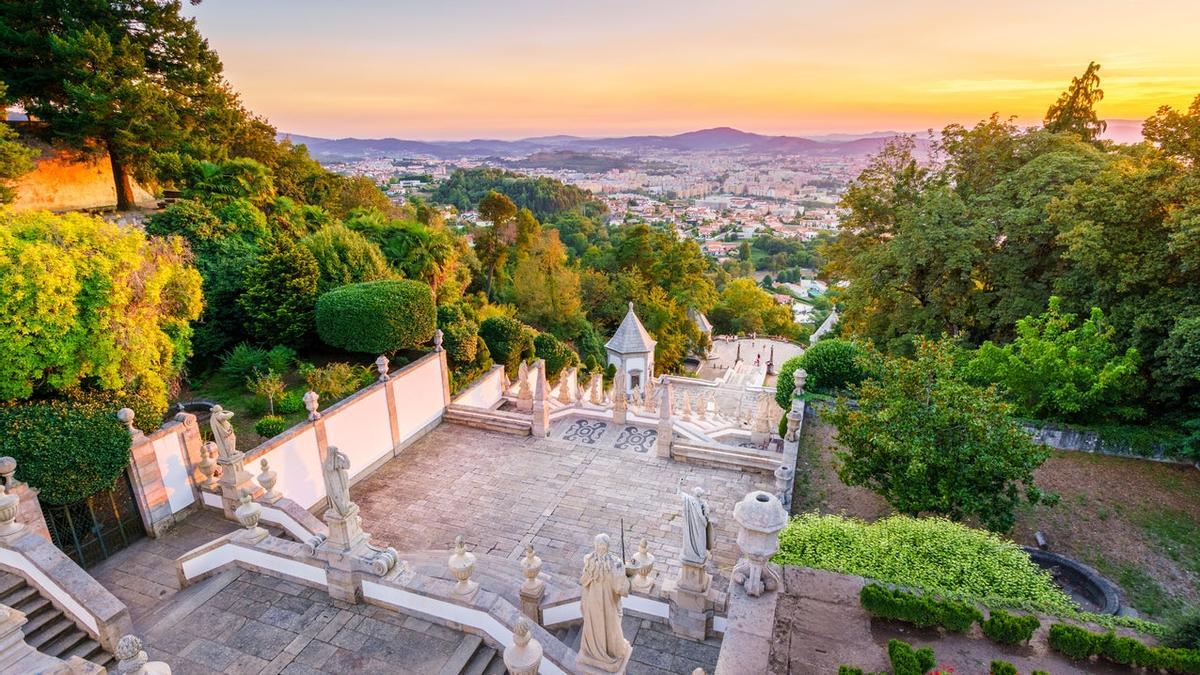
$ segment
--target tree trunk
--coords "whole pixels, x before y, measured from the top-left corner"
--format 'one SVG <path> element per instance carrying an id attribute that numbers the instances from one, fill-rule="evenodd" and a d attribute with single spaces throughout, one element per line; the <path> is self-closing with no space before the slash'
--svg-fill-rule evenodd
<path id="1" fill-rule="evenodd" d="M 126 166 L 119 160 L 109 144 L 109 155 L 117 198 L 116 208 L 120 211 L 131 210 L 135 205 L 131 177 Z"/>

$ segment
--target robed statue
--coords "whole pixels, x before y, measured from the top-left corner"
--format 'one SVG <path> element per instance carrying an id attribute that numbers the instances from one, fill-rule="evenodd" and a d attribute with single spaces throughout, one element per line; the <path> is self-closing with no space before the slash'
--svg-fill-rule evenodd
<path id="1" fill-rule="evenodd" d="M 232 460 L 236 451 L 236 436 L 230 420 L 234 416 L 233 412 L 224 410 L 221 405 L 213 405 L 210 409 L 210 424 L 217 447 L 219 458 L 228 462 Z"/>
<path id="2" fill-rule="evenodd" d="M 347 456 L 335 447 L 331 446 L 327 448 L 326 458 L 323 465 L 324 480 L 330 508 L 339 518 L 345 518 L 353 514 L 358 509 L 350 499 L 348 470 L 350 466 L 350 462 Z"/>
<path id="3" fill-rule="evenodd" d="M 622 672 L 629 658 L 631 647 L 622 630 L 621 598 L 630 593 L 630 582 L 626 574 L 625 565 L 618 555 L 609 551 L 609 536 L 601 534 L 594 538 L 594 551 L 585 556 L 583 572 L 580 581 L 582 587 L 581 610 L 584 617 L 577 663 L 581 670 L 590 669 L 610 673 Z"/>
<path id="4" fill-rule="evenodd" d="M 692 494 L 682 491 L 682 478 L 679 493 L 682 499 L 683 533 L 682 561 L 703 566 L 707 561 L 710 552 L 714 545 L 714 533 L 707 504 L 703 500 L 704 490 L 699 487 L 694 488 Z"/>

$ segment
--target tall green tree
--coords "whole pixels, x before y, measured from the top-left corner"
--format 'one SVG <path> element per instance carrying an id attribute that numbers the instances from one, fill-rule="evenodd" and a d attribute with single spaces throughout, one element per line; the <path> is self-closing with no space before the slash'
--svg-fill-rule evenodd
<path id="1" fill-rule="evenodd" d="M 474 240 L 475 251 L 486 273 L 486 292 L 489 298 L 493 297 L 494 279 L 497 269 L 503 266 L 508 257 L 510 246 L 514 243 L 516 234 L 513 222 L 518 210 L 515 204 L 505 195 L 492 189 L 479 201 L 478 210 L 481 217 L 490 223 L 490 227 L 480 227 L 475 229 Z"/>
<path id="2" fill-rule="evenodd" d="M 235 119 L 237 115 L 212 114 L 229 112 L 231 97 L 221 77 L 221 63 L 196 28 L 194 20 L 182 16 L 178 0 L 122 0 L 115 2 L 60 2 L 56 0 L 33 0 L 0 4 L 0 78 L 8 83 L 12 96 L 34 117 L 48 124 L 52 136 L 78 152 L 109 155 L 120 209 L 133 206 L 132 178 L 153 179 L 156 155 L 192 150 L 204 144 L 193 140 L 216 132 L 222 119 Z"/>
<path id="3" fill-rule="evenodd" d="M 1046 129 L 1052 133 L 1072 132 L 1087 142 L 1096 141 L 1106 128 L 1106 122 L 1097 118 L 1095 107 L 1104 97 L 1104 92 L 1100 87 L 1099 64 L 1091 61 L 1082 75 L 1073 79 L 1069 87 L 1047 111 L 1043 124 Z"/>
<path id="4" fill-rule="evenodd" d="M 245 315 L 247 334 L 257 343 L 263 345 L 281 344 L 296 347 L 304 345 L 310 339 L 314 326 L 314 308 L 318 293 L 320 269 L 316 259 L 308 249 L 285 237 L 276 237 L 245 271 L 245 290 L 237 300 Z"/>
<path id="5" fill-rule="evenodd" d="M 12 201 L 15 195 L 10 185 L 11 181 L 30 171 L 34 168 L 33 160 L 37 154 L 35 150 L 19 142 L 15 131 L 0 120 L 0 205 Z M 2 110 L 7 102 L 5 84 L 0 81 L 0 110 Z"/>
<path id="6" fill-rule="evenodd" d="M 1012 417 L 1013 410 L 995 387 L 983 388 L 971 385 L 956 374 L 954 347 L 947 339 L 939 342 L 917 339 L 914 359 L 895 357 L 883 358 L 877 379 L 867 379 L 856 388 L 856 407 L 842 399 L 828 417 L 837 429 L 837 440 L 845 449 L 837 453 L 839 478 L 848 485 L 863 486 L 878 493 L 900 512 L 911 515 L 933 512 L 957 520 L 976 518 L 992 530 L 1007 531 L 1013 526 L 1016 508 L 1024 501 L 1035 503 L 1043 498 L 1034 484 L 1033 473 L 1050 455 L 1046 448 L 1035 445 Z"/>

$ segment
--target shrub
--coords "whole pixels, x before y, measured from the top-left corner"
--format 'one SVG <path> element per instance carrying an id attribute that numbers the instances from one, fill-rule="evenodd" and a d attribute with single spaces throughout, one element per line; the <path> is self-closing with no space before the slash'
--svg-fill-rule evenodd
<path id="1" fill-rule="evenodd" d="M 384 280 L 347 285 L 319 296 L 316 305 L 316 326 L 319 337 L 328 345 L 349 351 L 379 354 L 414 348 L 428 341 L 434 332 L 436 312 L 432 292 L 427 284 L 410 280 Z"/>
<path id="2" fill-rule="evenodd" d="M 893 639 L 888 642 L 887 649 L 894 675 L 923 675 L 936 666 L 936 659 L 932 649 L 928 647 L 914 650 L 911 645 L 903 641 Z"/>
<path id="3" fill-rule="evenodd" d="M 1008 662 L 1000 660 L 993 660 L 990 664 L 990 675 L 1018 675 L 1018 671 L 1014 665 Z"/>
<path id="4" fill-rule="evenodd" d="M 379 247 L 360 234 L 340 223 L 325 226 L 302 239 L 300 243 L 311 252 L 316 260 L 320 273 L 317 292 L 322 294 L 349 284 L 389 279 L 397 276 L 389 267 L 385 258 Z"/>
<path id="5" fill-rule="evenodd" d="M 968 604 L 952 600 L 942 600 L 894 589 L 890 589 L 878 584 L 869 584 L 860 591 L 860 603 L 871 615 L 911 623 L 919 627 L 934 627 L 939 626 L 953 632 L 965 632 L 977 620 L 983 617 L 975 607 Z"/>
<path id="6" fill-rule="evenodd" d="M 922 589 L 927 592 L 950 595 L 998 606 L 1027 606 L 1050 612 L 1070 613 L 1078 608 L 1056 585 L 1048 573 L 1033 563 L 1019 546 L 996 535 L 938 518 L 917 519 L 905 516 L 895 516 L 871 523 L 830 515 L 805 514 L 794 518 L 780 535 L 780 551 L 773 560 L 783 564 L 824 569 Z"/>
<path id="7" fill-rule="evenodd" d="M 794 374 L 801 366 L 804 357 L 801 355 L 787 359 L 780 368 L 776 383 L 776 391 L 775 398 L 779 406 L 785 410 L 790 410 L 795 387 Z"/>
<path id="8" fill-rule="evenodd" d="M 533 336 L 527 328 L 517 320 L 504 316 L 494 316 L 486 319 L 480 324 L 479 334 L 486 344 L 491 356 L 496 362 L 504 365 L 510 376 L 514 374 L 521 361 L 533 353 Z"/>
<path id="9" fill-rule="evenodd" d="M 123 406 L 112 397 L 95 396 L 73 400 L 37 401 L 0 405 L 0 455 L 16 458 L 18 478 L 41 490 L 40 500 L 48 504 L 71 504 L 110 487 L 129 464 L 131 440 L 129 433 L 116 418 L 116 412 Z M 155 419 L 141 419 L 141 425 L 151 425 Z"/>
<path id="10" fill-rule="evenodd" d="M 799 366 L 807 371 L 806 390 L 825 393 L 836 391 L 861 382 L 867 375 L 865 365 L 866 351 L 856 343 L 840 339 L 820 340 L 808 348 L 800 358 Z"/>
<path id="11" fill-rule="evenodd" d="M 284 418 L 276 415 L 269 415 L 261 418 L 254 425 L 255 432 L 260 436 L 267 438 L 271 438 L 281 433 L 288 428 L 288 423 Z"/>
<path id="12" fill-rule="evenodd" d="M 317 262 L 309 250 L 284 237 L 277 237 L 247 268 L 245 274 L 245 290 L 237 300 L 246 317 L 246 332 L 259 344 L 283 344 L 295 346 L 304 344 L 311 336 L 314 303 L 317 298 L 317 285 L 319 277 Z"/>
<path id="13" fill-rule="evenodd" d="M 840 665 L 838 671 L 838 675 L 864 675 L 864 671 L 860 668 L 850 666 L 846 665 Z"/>
<path id="14" fill-rule="evenodd" d="M 257 371 L 263 371 L 268 369 L 268 352 L 260 348 L 253 347 L 245 343 L 240 343 L 222 357 L 220 372 L 240 381 L 251 376 Z"/>
<path id="15" fill-rule="evenodd" d="M 1048 646 L 1054 650 L 1073 660 L 1085 660 L 1098 653 L 1098 642 L 1092 633 L 1082 628 L 1066 624 L 1053 624 L 1050 629 L 1048 637 Z"/>
<path id="16" fill-rule="evenodd" d="M 288 391 L 282 395 L 276 405 L 276 408 L 280 414 L 287 415 L 301 412 L 305 408 L 303 400 L 303 395 L 297 391 Z"/>
<path id="17" fill-rule="evenodd" d="M 1015 616 L 1002 610 L 993 610 L 986 621 L 981 622 L 981 627 L 984 634 L 993 641 L 1001 644 L 1014 645 L 1028 642 L 1034 633 L 1040 626 L 1040 622 L 1036 616 L 1031 615 Z"/>
<path id="18" fill-rule="evenodd" d="M 565 368 L 573 365 L 578 362 L 578 358 L 568 345 L 549 333 L 539 333 L 534 340 L 535 357 L 545 360 L 548 378 L 554 378 Z"/>
<path id="19" fill-rule="evenodd" d="M 246 385 L 248 390 L 252 393 L 267 400 L 269 414 L 274 415 L 274 405 L 275 399 L 282 395 L 285 390 L 285 386 L 281 376 L 275 372 L 270 370 L 264 373 L 256 371 L 254 375 L 247 378 Z"/>
<path id="20" fill-rule="evenodd" d="M 359 368 L 346 363 L 337 362 L 318 368 L 314 368 L 305 374 L 305 381 L 309 389 L 317 392 L 325 400 L 325 406 L 344 397 L 358 389 L 365 376 L 363 371 L 370 369 Z"/>
<path id="21" fill-rule="evenodd" d="M 1170 647 L 1200 649 L 1200 608 L 1194 608 L 1179 615 L 1169 624 L 1167 632 L 1163 639 L 1163 644 Z"/>
<path id="22" fill-rule="evenodd" d="M 297 355 L 295 350 L 283 345 L 277 345 L 265 353 L 266 369 L 272 371 L 281 375 L 287 372 L 296 359 Z"/>

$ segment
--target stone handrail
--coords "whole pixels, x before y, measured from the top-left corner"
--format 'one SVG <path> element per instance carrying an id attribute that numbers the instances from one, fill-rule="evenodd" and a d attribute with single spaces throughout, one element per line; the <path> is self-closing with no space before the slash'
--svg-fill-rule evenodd
<path id="1" fill-rule="evenodd" d="M 0 539 L 0 568 L 18 575 L 108 651 L 113 651 L 119 639 L 133 629 L 128 609 L 123 603 L 59 549 L 37 533 L 26 528 L 18 532 Z"/>
<path id="2" fill-rule="evenodd" d="M 672 456 L 683 461 L 691 461 L 720 467 L 773 473 L 784 458 L 777 452 L 713 443 L 696 442 L 688 440 L 676 440 L 671 446 Z"/>

